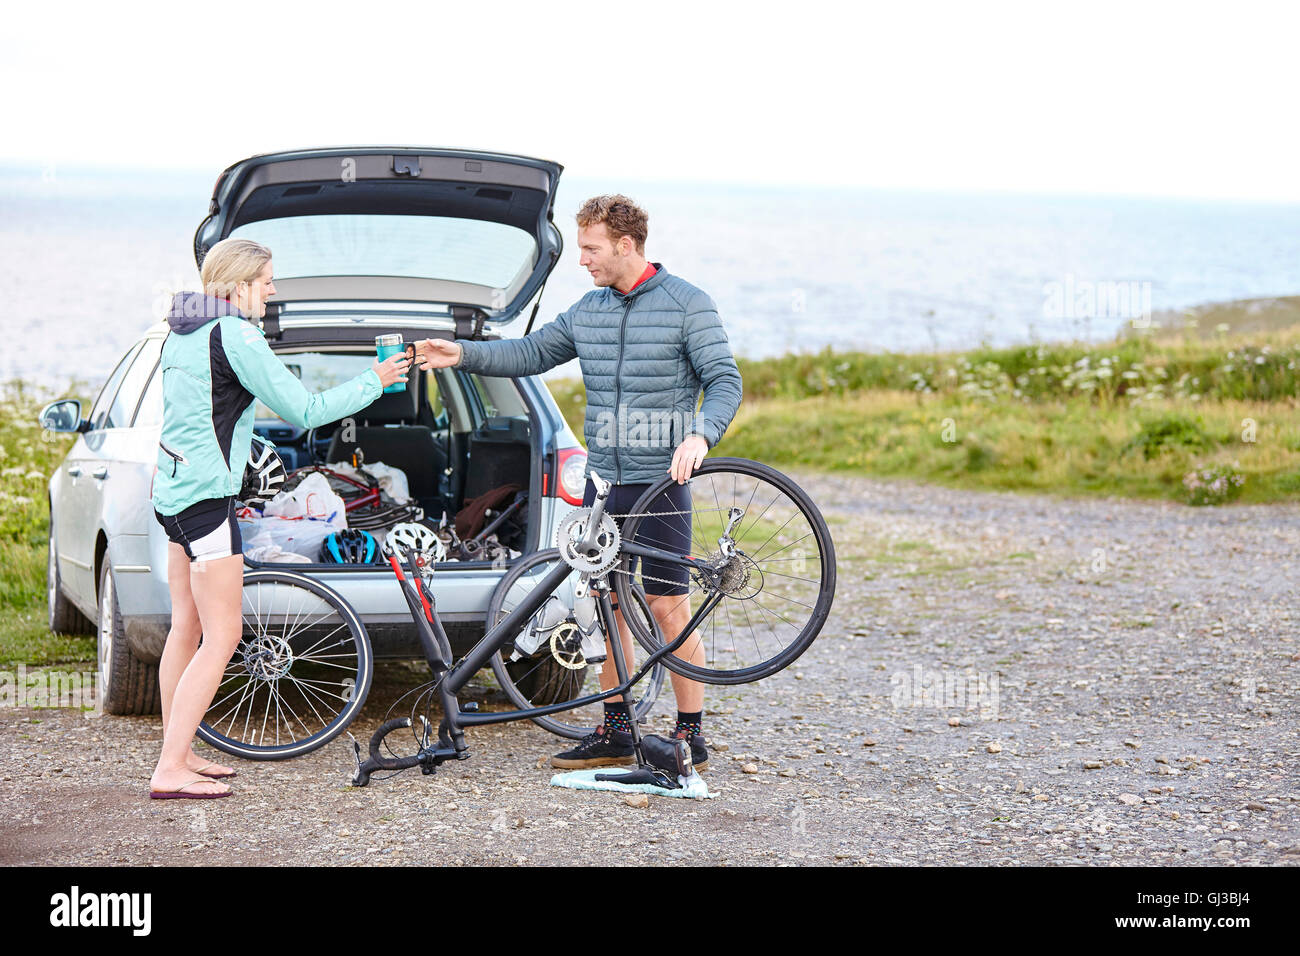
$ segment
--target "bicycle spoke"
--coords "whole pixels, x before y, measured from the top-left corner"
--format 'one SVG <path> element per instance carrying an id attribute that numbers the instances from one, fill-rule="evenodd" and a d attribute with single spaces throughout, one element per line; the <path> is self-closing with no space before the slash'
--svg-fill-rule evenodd
<path id="1" fill-rule="evenodd" d="M 522 653 L 519 644 L 525 636 L 537 637 L 539 641 L 535 653 L 510 660 L 509 652 L 493 654 L 492 668 L 502 689 L 515 707 L 523 709 L 552 705 L 599 693 L 600 687 L 595 665 L 574 668 L 567 665 L 572 659 L 558 660 L 551 646 L 555 633 L 533 634 L 537 615 L 523 623 L 518 633 L 508 636 L 517 653 Z M 524 602 L 538 599 L 534 589 L 563 561 L 553 549 L 526 558 L 504 578 L 491 600 L 492 620 L 496 625 Z M 534 719 L 547 729 L 573 739 L 582 737 L 604 721 L 602 703 L 596 703 Z M 637 702 L 637 715 L 642 717 L 657 695 L 663 667 L 657 667 L 628 695 Z M 566 608 L 572 609 L 572 597 L 569 588 L 576 584 L 577 571 L 554 594 Z M 621 609 L 640 622 L 647 620 L 640 606 L 633 601 Z M 641 665 L 637 648 L 641 645 L 634 643 L 632 658 L 626 662 L 629 674 L 635 673 Z M 601 665 L 607 678 L 615 674 L 615 664 L 612 656 Z M 565 624 L 572 625 L 571 609 Z M 541 606 L 548 607 L 549 597 Z M 599 591 L 592 594 L 599 601 Z"/>
<path id="2" fill-rule="evenodd" d="M 702 641 L 707 663 L 703 668 L 682 658 L 685 676 L 720 683 L 740 683 L 758 679 L 786 666 L 815 639 L 832 601 L 834 576 L 830 539 L 823 520 L 801 489 L 786 477 L 754 463 L 726 458 L 706 460 L 692 482 L 691 539 L 713 566 L 711 572 L 688 571 L 688 599 L 697 594 L 716 603 L 711 612 L 699 616 L 698 631 L 691 639 Z M 647 515 L 661 509 L 642 506 L 632 518 L 637 523 L 626 539 L 674 553 L 681 543 L 652 541 L 661 535 L 657 527 L 646 528 Z M 649 592 L 655 587 L 653 571 L 647 576 L 643 558 L 637 573 L 614 577 L 621 594 L 637 582 Z M 718 545 L 738 511 L 737 519 L 729 537 L 737 549 L 735 556 L 722 557 Z M 672 487 L 663 479 L 655 485 L 653 504 L 660 505 Z M 646 627 L 633 628 L 639 642 L 650 639 Z M 625 560 L 619 570 L 633 571 L 631 562 Z M 679 635 L 665 634 L 669 642 Z"/>
<path id="3" fill-rule="evenodd" d="M 764 561 L 777 560 L 802 560 L 798 557 L 785 559 L 775 559 L 771 556 L 781 553 L 796 544 L 813 535 L 811 530 L 793 541 L 763 558 Z M 751 557 L 751 560 L 757 561 L 757 558 Z"/>
<path id="4" fill-rule="evenodd" d="M 328 721 L 321 717 L 320 713 L 316 709 L 314 702 L 308 696 L 308 692 L 317 693 L 309 688 L 306 682 L 292 675 L 288 675 L 290 679 L 299 690 L 321 726 L 327 725 Z M 330 696 L 336 696 L 339 701 L 346 701 L 345 697 L 334 695 Z M 322 698 L 321 700 L 322 705 L 328 706 Z"/>
<path id="5" fill-rule="evenodd" d="M 292 709 L 287 700 L 283 696 L 279 694 L 277 688 L 277 712 L 280 716 L 284 725 L 288 731 L 292 740 L 297 740 L 292 723 L 283 717 L 283 712 L 279 709 L 282 702 L 286 710 L 288 710 L 298 724 L 305 732 L 310 733 L 306 726 Z M 279 741 L 278 733 L 280 728 L 277 725 L 277 744 Z"/>
<path id="6" fill-rule="evenodd" d="M 799 626 L 790 621 L 783 616 L 757 601 L 751 602 L 758 608 L 766 613 L 771 615 L 781 620 L 792 627 L 798 632 Z M 775 636 L 775 629 L 773 633 Z"/>
<path id="7" fill-rule="evenodd" d="M 348 626 L 346 622 L 343 622 L 321 638 L 303 652 L 293 655 L 298 659 L 308 659 L 314 650 L 340 630 Z M 342 644 L 341 640 L 335 644 Z"/>
<path id="8" fill-rule="evenodd" d="M 268 687 L 268 693 L 262 726 L 261 733 L 258 739 L 259 743 L 264 743 L 266 736 L 266 726 L 270 716 L 270 710 L 273 693 Z"/>
<path id="9" fill-rule="evenodd" d="M 802 581 L 814 584 L 818 584 L 819 580 L 785 574 L 781 572 L 774 571 L 770 569 L 762 573 L 769 575 L 795 580 Z"/>
<path id="10" fill-rule="evenodd" d="M 233 726 L 234 718 L 238 715 L 239 709 L 252 692 L 252 681 L 245 681 L 240 690 L 240 698 L 227 713 L 232 714 L 231 726 Z M 212 723 L 218 724 L 225 718 L 224 714 Z"/>
<path id="11" fill-rule="evenodd" d="M 772 539 L 783 530 L 794 518 L 796 514 L 791 514 L 782 525 L 777 528 L 759 547 L 754 553 L 753 560 L 757 561 L 763 550 Z"/>

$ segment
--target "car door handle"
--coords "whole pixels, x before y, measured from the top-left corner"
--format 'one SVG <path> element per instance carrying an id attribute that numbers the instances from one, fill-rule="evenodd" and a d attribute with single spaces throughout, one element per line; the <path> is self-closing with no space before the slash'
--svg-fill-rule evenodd
<path id="1" fill-rule="evenodd" d="M 105 479 L 107 476 L 107 465 L 101 465 L 92 472 L 92 476 L 96 479 Z"/>
<path id="2" fill-rule="evenodd" d="M 68 475 L 74 478 L 79 477 L 82 473 L 82 468 L 78 465 L 73 465 L 68 468 Z"/>

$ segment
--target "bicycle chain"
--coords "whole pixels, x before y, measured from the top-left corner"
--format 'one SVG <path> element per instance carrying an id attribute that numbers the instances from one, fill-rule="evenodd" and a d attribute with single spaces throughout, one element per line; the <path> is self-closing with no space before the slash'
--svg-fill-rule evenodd
<path id="1" fill-rule="evenodd" d="M 692 515 L 696 512 L 692 511 L 679 511 L 636 513 L 631 513 L 620 515 L 610 515 L 615 519 L 635 516 L 644 517 L 658 517 L 672 515 Z M 679 586 L 681 582 L 669 579 L 665 579 L 646 574 L 643 569 L 639 577 L 644 581 L 651 581 L 675 586 Z M 615 566 L 609 570 L 621 573 L 628 573 Z M 705 509 L 709 510 L 719 510 L 717 509 Z"/>
<path id="2" fill-rule="evenodd" d="M 658 517 L 678 515 L 695 515 L 695 509 L 690 510 L 668 511 L 662 512 L 658 511 L 641 513 L 613 514 L 607 512 L 608 516 L 616 519 L 632 517 Z M 651 581 L 677 586 L 680 582 L 645 574 L 643 570 L 640 576 L 642 580 Z M 608 571 L 617 571 L 621 573 L 627 573 L 616 567 L 612 567 Z M 706 511 L 722 511 L 721 507 L 716 509 L 702 509 Z"/>

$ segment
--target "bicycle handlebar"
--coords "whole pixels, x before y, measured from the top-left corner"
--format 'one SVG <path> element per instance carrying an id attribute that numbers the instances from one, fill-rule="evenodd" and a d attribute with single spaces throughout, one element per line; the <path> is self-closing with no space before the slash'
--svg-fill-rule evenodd
<path id="1" fill-rule="evenodd" d="M 412 723 L 409 717 L 391 719 L 381 725 L 372 736 L 369 745 L 369 759 L 363 763 L 360 759 L 360 745 L 353 742 L 358 762 L 358 768 L 352 779 L 352 786 L 364 787 L 368 784 L 372 773 L 377 770 L 403 770 L 418 765 L 420 760 L 419 755 L 391 758 L 383 756 L 378 750 L 385 736 L 397 730 L 410 727 Z"/>

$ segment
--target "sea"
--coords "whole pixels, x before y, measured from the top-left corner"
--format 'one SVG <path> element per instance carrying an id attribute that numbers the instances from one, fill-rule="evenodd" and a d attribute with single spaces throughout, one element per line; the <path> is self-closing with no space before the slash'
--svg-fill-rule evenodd
<path id="1" fill-rule="evenodd" d="M 549 321 L 592 287 L 578 260 L 574 214 L 587 195 L 618 190 L 635 198 L 651 214 L 647 256 L 710 294 L 736 353 L 753 358 L 819 350 L 915 351 L 1062 340 L 1104 340 L 1153 316 L 1205 303 L 1300 293 L 1300 204 L 1001 193 L 947 193 L 816 187 L 768 187 L 699 183 L 629 183 L 563 178 L 554 210 L 566 247 L 542 295 L 537 324 Z M 192 242 L 219 173 L 0 165 L 0 382 L 20 378 L 55 392 L 72 379 L 101 383 L 133 340 L 162 315 L 173 291 L 199 287 Z M 502 335 L 522 335 L 526 315 L 500 329 Z M 551 373 L 577 376 L 576 362 Z"/>

